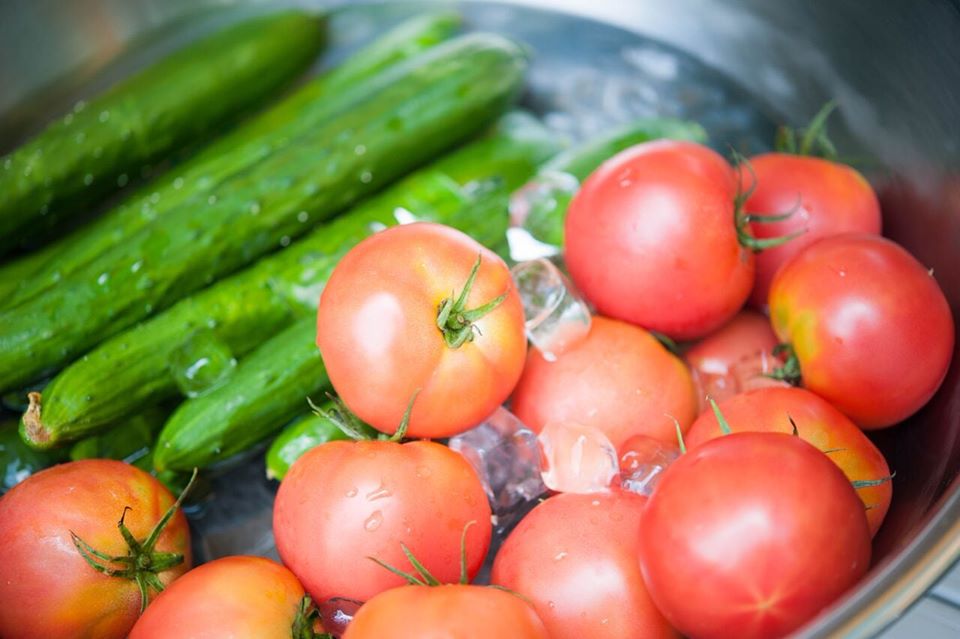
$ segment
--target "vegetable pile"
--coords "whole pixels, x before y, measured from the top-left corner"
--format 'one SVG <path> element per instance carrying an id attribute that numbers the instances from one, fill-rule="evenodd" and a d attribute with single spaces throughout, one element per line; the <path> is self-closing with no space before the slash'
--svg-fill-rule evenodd
<path id="1" fill-rule="evenodd" d="M 864 176 L 835 158 L 825 130 L 829 106 L 800 134 L 784 129 L 777 152 L 725 158 L 695 122 L 638 120 L 570 148 L 533 115 L 515 109 L 528 63 L 523 46 L 491 32 L 457 35 L 457 15 L 428 14 L 403 22 L 257 114 L 240 117 L 308 66 L 326 41 L 326 19 L 296 11 L 252 19 L 185 49 L 71 113 L 4 159 L 0 179 L 0 250 L 25 246 L 0 267 L 0 391 L 22 418 L 0 422 L 0 637 L 425 637 L 781 637 L 793 632 L 855 586 L 871 567 L 871 544 L 893 500 L 891 468 L 865 431 L 893 427 L 928 403 L 945 377 L 954 345 L 954 318 L 934 275 L 903 248 L 881 235 L 880 206 Z M 207 477 L 261 455 L 274 486 L 273 532 L 279 559 L 225 555 L 193 568 L 186 506 L 205 496 Z M 214 140 L 128 194 L 127 177 L 202 137 Z M 47 232 L 115 190 L 118 203 L 54 240 Z M 543 252 L 533 260 L 518 259 L 517 236 Z"/>

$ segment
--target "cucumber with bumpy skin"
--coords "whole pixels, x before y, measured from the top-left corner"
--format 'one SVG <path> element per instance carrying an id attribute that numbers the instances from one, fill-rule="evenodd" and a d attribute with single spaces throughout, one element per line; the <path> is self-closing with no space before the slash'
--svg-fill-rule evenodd
<path id="1" fill-rule="evenodd" d="M 305 12 L 292 11 L 250 19 L 189 45 L 85 104 L 81 103 L 33 139 L 0 160 L 0 254 L 23 241 L 25 235 L 35 238 L 64 218 L 116 189 L 126 173 L 138 173 L 142 166 L 181 146 L 211 133 L 237 113 L 268 98 L 309 64 L 325 41 L 325 19 Z"/>
<path id="2" fill-rule="evenodd" d="M 148 224 L 188 200 L 210 192 L 223 180 L 297 139 L 300 132 L 309 130 L 338 112 L 341 104 L 351 99 L 376 74 L 451 37 L 460 23 L 458 15 L 449 13 L 430 13 L 405 21 L 359 50 L 330 72 L 308 82 L 278 103 L 214 142 L 189 161 L 171 170 L 124 202 L 85 226 L 41 249 L 0 268 L 0 308 L 13 307 L 54 287 L 59 281 Z"/>
<path id="3" fill-rule="evenodd" d="M 170 412 L 159 407 L 152 407 L 126 419 L 120 424 L 100 434 L 85 438 L 75 443 L 69 450 L 69 459 L 75 460 L 95 458 L 120 460 L 151 472 L 155 440 Z"/>
<path id="4" fill-rule="evenodd" d="M 397 215 L 444 223 L 460 229 L 486 244 L 494 244 L 506 233 L 507 194 L 534 174 L 536 168 L 559 150 L 555 137 L 530 116 L 517 113 L 502 119 L 490 136 L 481 138 L 411 175 L 284 250 L 188 298 L 146 322 L 111 339 L 62 371 L 34 400 L 34 405 L 24 417 L 23 436 L 40 449 L 87 436 L 139 409 L 177 394 L 176 378 L 167 365 L 197 331 L 209 332 L 233 354 L 241 356 L 298 319 L 315 313 L 320 292 L 335 264 L 350 248 L 378 229 L 398 223 Z"/>
<path id="5" fill-rule="evenodd" d="M 380 74 L 368 95 L 361 96 L 334 119 L 303 135 L 302 139 L 225 183 L 204 202 L 188 201 L 73 274 L 57 290 L 0 313 L 0 389 L 16 388 L 57 368 L 111 336 L 308 231 L 305 221 L 326 219 L 480 129 L 508 106 L 520 89 L 527 60 L 518 45 L 497 35 L 475 33 L 450 41 Z"/>

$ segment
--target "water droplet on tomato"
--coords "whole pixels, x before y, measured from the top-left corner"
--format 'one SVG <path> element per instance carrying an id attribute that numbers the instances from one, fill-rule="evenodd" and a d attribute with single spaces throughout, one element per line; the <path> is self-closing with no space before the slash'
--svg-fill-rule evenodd
<path id="1" fill-rule="evenodd" d="M 345 492 L 345 496 L 349 498 L 355 497 L 358 493 L 358 489 L 354 486 L 349 489 Z"/>
<path id="2" fill-rule="evenodd" d="M 376 509 L 364 522 L 364 529 L 368 532 L 372 532 L 378 529 L 382 523 L 383 517 L 382 512 Z"/>
<path id="3" fill-rule="evenodd" d="M 369 501 L 373 501 L 391 496 L 392 493 L 384 484 L 382 479 L 380 485 L 374 490 L 366 494 L 366 499 Z"/>

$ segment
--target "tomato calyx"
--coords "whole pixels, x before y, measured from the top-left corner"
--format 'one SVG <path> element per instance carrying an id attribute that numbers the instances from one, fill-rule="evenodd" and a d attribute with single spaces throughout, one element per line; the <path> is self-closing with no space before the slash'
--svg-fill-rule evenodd
<path id="1" fill-rule="evenodd" d="M 781 213 L 746 213 L 746 203 L 755 191 L 758 181 L 754 170 L 750 162 L 736 150 L 731 150 L 733 161 L 739 173 L 737 192 L 734 198 L 734 215 L 736 232 L 739 244 L 755 253 L 780 246 L 801 235 L 806 232 L 806 228 L 781 236 L 762 238 L 754 237 L 750 229 L 751 223 L 765 224 L 785 221 L 794 215 L 801 205 L 800 196 L 790 209 Z M 743 185 L 742 172 L 745 166 L 751 177 L 750 186 L 744 190 Z"/>
<path id="2" fill-rule="evenodd" d="M 349 438 L 355 441 L 379 441 L 400 442 L 405 438 L 409 423 L 414 403 L 421 389 L 417 389 L 413 394 L 395 432 L 391 435 L 380 432 L 359 419 L 345 404 L 341 399 L 329 393 L 326 394 L 332 403 L 332 409 L 325 409 L 318 406 L 308 397 L 307 401 L 315 415 L 329 420 Z"/>
<path id="3" fill-rule="evenodd" d="M 135 581 L 140 592 L 141 600 L 140 612 L 144 612 L 149 602 L 150 590 L 160 593 L 164 588 L 158 575 L 179 565 L 185 560 L 183 554 L 155 550 L 159 537 L 182 503 L 196 481 L 198 470 L 194 469 L 190 481 L 174 502 L 155 525 L 146 538 L 141 541 L 136 539 L 124 523 L 127 512 L 133 509 L 129 506 L 125 506 L 118 522 L 118 530 L 130 549 L 127 555 L 108 555 L 93 548 L 70 530 L 72 540 L 78 552 L 91 567 L 107 576 L 128 579 Z"/>
<path id="4" fill-rule="evenodd" d="M 411 585 L 428 586 L 432 587 L 442 585 L 416 557 L 405 544 L 401 543 L 401 549 L 413 568 L 416 574 L 406 572 L 375 557 L 367 557 L 387 570 L 404 579 Z M 468 529 L 477 523 L 474 519 L 466 523 L 462 532 L 460 547 L 460 573 L 458 583 L 465 586 L 469 581 L 466 556 L 466 538 Z"/>
<path id="5" fill-rule="evenodd" d="M 291 635 L 293 639 L 334 639 L 332 634 L 323 632 L 319 633 L 314 630 L 316 623 L 319 619 L 319 612 L 313 604 L 310 595 L 305 595 L 301 600 L 291 630 Z"/>
<path id="6" fill-rule="evenodd" d="M 830 160 L 837 160 L 837 150 L 826 133 L 826 124 L 829 117 L 837 106 L 835 100 L 830 100 L 823 106 L 813 118 L 808 126 L 804 128 L 793 129 L 785 125 L 778 127 L 775 140 L 775 148 L 778 152 L 796 155 L 819 157 Z"/>
<path id="7" fill-rule="evenodd" d="M 794 386 L 800 385 L 802 378 L 799 359 L 792 345 L 788 343 L 780 343 L 771 351 L 774 357 L 784 356 L 784 364 L 765 374 L 764 376 L 777 380 L 786 382 Z"/>
<path id="8" fill-rule="evenodd" d="M 443 335 L 446 345 L 454 350 L 467 342 L 474 340 L 479 330 L 474 323 L 481 318 L 496 309 L 507 298 L 507 292 L 474 309 L 466 309 L 466 300 L 477 276 L 481 262 L 481 257 L 479 254 L 462 290 L 454 301 L 453 296 L 443 299 L 439 305 L 436 325 Z"/>

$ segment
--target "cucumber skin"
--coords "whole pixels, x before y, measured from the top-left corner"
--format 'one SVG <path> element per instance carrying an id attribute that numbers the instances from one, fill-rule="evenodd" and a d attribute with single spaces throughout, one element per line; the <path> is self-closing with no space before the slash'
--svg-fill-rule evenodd
<path id="1" fill-rule="evenodd" d="M 605 161 L 621 151 L 640 143 L 661 138 L 695 141 L 703 144 L 707 139 L 707 134 L 701 126 L 694 122 L 664 118 L 649 118 L 636 120 L 560 154 L 553 160 L 543 167 L 541 174 L 561 172 L 573 175 L 580 183 Z M 535 239 L 559 247 L 563 246 L 565 217 L 572 196 L 557 197 L 551 194 L 557 201 L 550 206 L 533 206 L 524 226 Z"/>
<path id="2" fill-rule="evenodd" d="M 42 296 L 0 313 L 0 391 L 21 387 L 64 364 L 105 339 L 268 252 L 308 230 L 298 215 L 305 212 L 314 220 L 328 217 L 474 132 L 506 108 L 519 91 L 527 61 L 518 45 L 493 34 L 473 34 L 458 38 L 387 71 L 379 77 L 379 90 L 370 100 L 360 99 L 346 112 L 287 149 L 224 185 L 213 204 L 180 207 L 146 228 L 62 282 L 61 293 Z"/>
<path id="3" fill-rule="evenodd" d="M 212 143 L 188 162 L 173 169 L 139 191 L 129 199 L 85 226 L 41 249 L 0 268 L 0 309 L 13 307 L 54 287 L 61 280 L 157 218 L 194 197 L 208 193 L 224 179 L 296 139 L 299 132 L 313 127 L 338 112 L 340 104 L 356 95 L 345 91 L 363 91 L 357 85 L 366 82 L 382 70 L 410 58 L 451 37 L 461 22 L 456 13 L 434 13 L 415 17 L 402 23 L 353 55 L 328 73 L 305 84 L 280 102 Z"/>
<path id="4" fill-rule="evenodd" d="M 191 44 L 137 75 L 122 82 L 80 109 L 68 114 L 0 161 L 0 254 L 18 243 L 22 233 L 34 234 L 53 227 L 57 222 L 116 189 L 118 175 L 139 172 L 142 166 L 178 147 L 207 135 L 242 110 L 263 101 L 306 68 L 325 42 L 325 17 L 291 11 L 251 19 Z"/>
<path id="5" fill-rule="evenodd" d="M 204 468 L 244 450 L 255 444 L 307 408 L 306 397 L 317 394 L 330 386 L 324 366 L 315 342 L 316 326 L 313 318 L 305 317 L 269 340 L 243 360 L 227 384 L 208 394 L 184 402 L 169 419 L 158 437 L 153 458 L 154 467 L 158 472 Z M 248 391 L 255 396 L 258 401 L 249 401 Z"/>
<path id="6" fill-rule="evenodd" d="M 154 470 L 152 462 L 155 440 L 170 412 L 155 406 L 144 410 L 123 420 L 117 425 L 102 433 L 78 441 L 69 448 L 69 458 L 73 461 L 92 458 L 102 458 L 120 460 L 138 467 L 148 472 Z"/>
<path id="7" fill-rule="evenodd" d="M 411 175 L 284 250 L 176 304 L 168 310 L 111 339 L 62 371 L 44 390 L 42 411 L 43 435 L 31 437 L 34 447 L 46 448 L 94 433 L 143 407 L 177 395 L 178 390 L 167 367 L 168 356 L 197 330 L 209 330 L 236 355 L 243 355 L 299 318 L 314 315 L 322 287 L 340 257 L 380 226 L 396 225 L 395 211 L 401 208 L 415 212 L 418 218 L 447 224 L 463 230 L 485 245 L 493 245 L 506 234 L 508 193 L 530 177 L 537 167 L 559 150 L 555 137 L 528 116 L 513 113 L 500 121 L 492 134 L 466 146 Z M 22 428 L 24 438 L 31 441 L 30 429 Z"/>
<path id="8" fill-rule="evenodd" d="M 307 451 L 328 441 L 343 440 L 348 438 L 335 423 L 322 414 L 309 413 L 286 426 L 275 438 L 268 449 L 265 458 L 267 479 L 282 480 L 293 463 Z M 332 403 L 328 402 L 320 406 L 321 411 L 332 409 Z"/>

